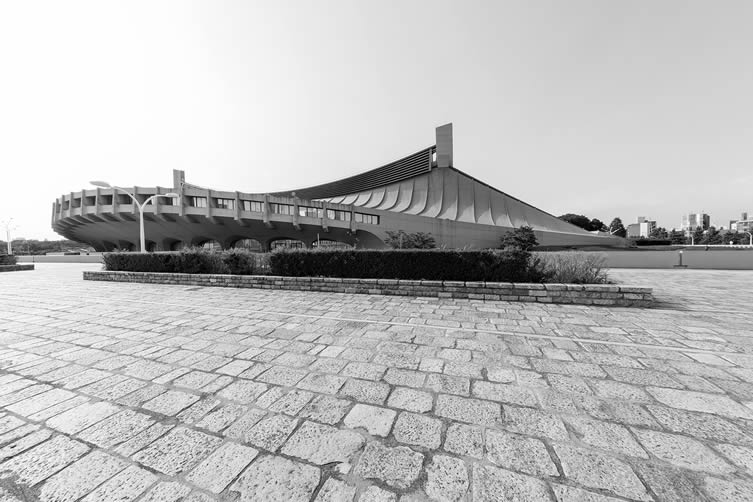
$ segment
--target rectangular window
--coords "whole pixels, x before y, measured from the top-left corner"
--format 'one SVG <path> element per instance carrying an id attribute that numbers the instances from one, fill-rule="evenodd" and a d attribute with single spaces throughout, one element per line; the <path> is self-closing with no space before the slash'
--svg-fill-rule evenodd
<path id="1" fill-rule="evenodd" d="M 273 203 L 269 204 L 271 212 L 278 214 L 287 215 L 293 215 L 293 207 L 292 205 Z"/>
<path id="2" fill-rule="evenodd" d="M 375 225 L 379 224 L 379 215 L 373 215 L 361 213 L 355 213 L 354 218 L 356 222 Z"/>
<path id="3" fill-rule="evenodd" d="M 100 195 L 100 204 L 103 205 L 112 205 L 113 200 L 113 196 L 111 195 Z"/>
<path id="4" fill-rule="evenodd" d="M 242 200 L 243 211 L 261 212 L 265 211 L 264 210 L 264 203 L 259 201 Z"/>
<path id="5" fill-rule="evenodd" d="M 334 210 L 328 208 L 327 213 L 328 219 L 335 220 L 346 221 L 350 221 L 351 217 L 350 211 Z"/>
<path id="6" fill-rule="evenodd" d="M 216 203 L 216 207 L 222 209 L 235 209 L 235 201 L 236 200 L 232 199 L 217 198 L 216 200 L 215 198 Z"/>
<path id="7" fill-rule="evenodd" d="M 192 196 L 188 198 L 189 200 L 189 205 L 193 207 L 202 208 L 206 208 L 207 206 L 207 198 L 203 197 Z"/>
<path id="8" fill-rule="evenodd" d="M 323 218 L 323 210 L 320 208 L 301 206 L 297 209 L 299 210 L 299 216 L 304 217 L 319 218 Z"/>

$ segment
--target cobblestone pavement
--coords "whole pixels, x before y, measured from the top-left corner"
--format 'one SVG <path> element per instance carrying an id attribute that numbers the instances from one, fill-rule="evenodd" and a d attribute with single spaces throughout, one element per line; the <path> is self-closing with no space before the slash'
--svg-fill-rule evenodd
<path id="1" fill-rule="evenodd" d="M 0 275 L 0 500 L 95 501 L 315 500 L 319 501 L 510 500 L 559 502 L 753 500 L 753 272 L 615 271 L 614 277 L 625 283 L 656 285 L 661 308 L 636 309 L 111 283 L 81 281 L 81 271 L 99 266 L 38 264 L 36 271 Z"/>

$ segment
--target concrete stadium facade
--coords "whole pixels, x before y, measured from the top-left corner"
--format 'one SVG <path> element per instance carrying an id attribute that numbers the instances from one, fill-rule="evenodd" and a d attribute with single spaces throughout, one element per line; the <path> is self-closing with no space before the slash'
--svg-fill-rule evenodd
<path id="1" fill-rule="evenodd" d="M 430 232 L 438 245 L 453 248 L 495 248 L 504 233 L 524 225 L 532 226 L 541 246 L 594 246 L 623 247 L 624 240 L 616 237 L 592 234 L 479 181 L 453 166 L 452 123 L 436 128 L 436 144 L 392 163 L 348 178 L 317 186 L 276 193 L 250 193 L 209 189 L 186 183 L 184 171 L 173 171 L 173 187 L 126 187 L 142 203 L 153 194 L 178 193 L 176 198 L 155 198 L 144 209 L 147 249 L 157 251 L 175 250 L 185 246 L 242 247 L 265 251 L 279 247 L 307 247 L 328 246 L 366 248 L 384 248 L 387 231 Z M 99 251 L 137 250 L 139 239 L 139 211 L 128 195 L 113 189 L 95 188 L 64 194 L 52 204 L 52 228 L 66 238 L 87 243 Z"/>

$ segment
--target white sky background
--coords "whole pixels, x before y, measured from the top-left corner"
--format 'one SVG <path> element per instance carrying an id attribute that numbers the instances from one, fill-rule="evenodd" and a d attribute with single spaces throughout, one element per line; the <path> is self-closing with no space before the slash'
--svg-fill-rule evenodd
<path id="1" fill-rule="evenodd" d="M 59 239 L 50 227 L 51 203 L 63 193 L 89 188 L 88 181 L 99 179 L 124 186 L 171 186 L 173 168 L 185 169 L 188 182 L 219 189 L 265 192 L 318 184 L 376 167 L 433 144 L 435 126 L 454 122 L 456 168 L 555 215 L 573 211 L 608 222 L 619 215 L 627 225 L 640 215 L 655 217 L 660 226 L 679 227 L 682 212 L 704 209 L 718 227 L 753 207 L 753 1 L 636 1 L 436 1 L 173 1 L 0 1 L 0 221 L 14 216 L 18 237 Z"/>

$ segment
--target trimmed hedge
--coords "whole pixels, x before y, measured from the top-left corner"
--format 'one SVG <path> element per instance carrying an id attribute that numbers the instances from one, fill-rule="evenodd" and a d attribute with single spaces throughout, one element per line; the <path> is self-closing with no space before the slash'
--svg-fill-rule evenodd
<path id="1" fill-rule="evenodd" d="M 114 271 L 147 272 L 205 274 L 220 274 L 253 275 L 255 270 L 255 260 L 253 254 L 247 251 L 234 249 L 218 252 L 210 252 L 196 249 L 177 252 L 161 253 L 104 253 L 103 258 L 105 270 Z"/>
<path id="2" fill-rule="evenodd" d="M 1 254 L 0 255 L 0 265 L 15 265 L 17 262 L 17 258 L 15 255 Z"/>
<path id="3" fill-rule="evenodd" d="M 425 250 L 413 249 L 391 250 L 283 250 L 270 254 L 271 275 L 290 276 L 318 276 L 344 278 L 406 279 L 507 282 L 525 282 L 532 279 L 529 267 L 530 253 L 519 249 L 508 248 L 503 250 L 486 250 L 476 251 L 454 250 Z"/>

